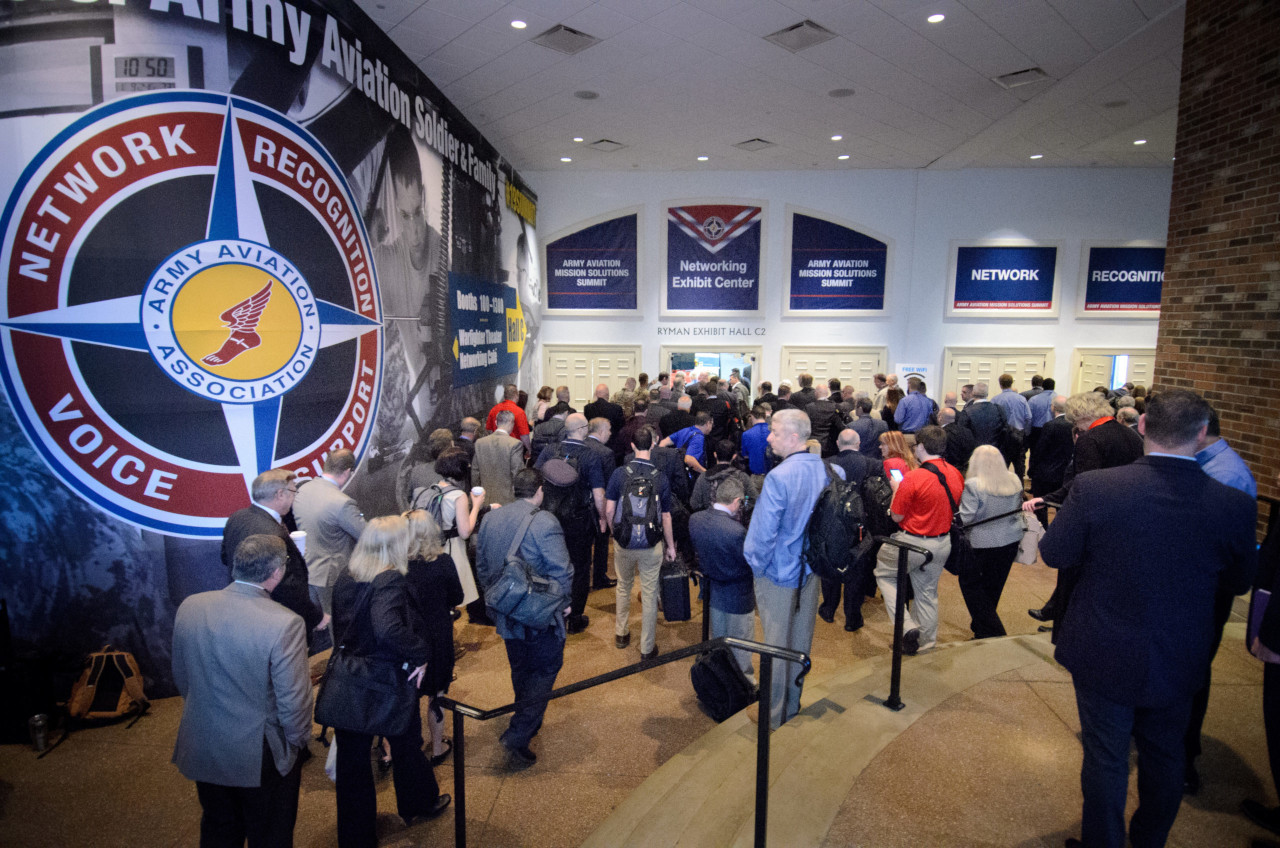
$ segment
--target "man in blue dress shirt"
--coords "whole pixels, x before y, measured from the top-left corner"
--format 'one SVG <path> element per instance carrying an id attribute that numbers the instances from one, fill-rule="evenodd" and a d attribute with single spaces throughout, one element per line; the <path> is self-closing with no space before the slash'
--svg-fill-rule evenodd
<path id="1" fill-rule="evenodd" d="M 923 381 L 914 376 L 907 379 L 908 393 L 899 403 L 894 413 L 894 418 L 903 434 L 913 435 L 928 424 L 934 407 L 923 391 Z"/>
<path id="2" fill-rule="evenodd" d="M 998 380 L 1002 391 L 990 401 L 1002 409 L 1006 415 L 1008 430 L 1004 445 L 1000 446 L 1006 461 L 1013 464 L 1015 472 L 1020 479 L 1025 478 L 1026 441 L 1031 425 L 1031 411 L 1029 403 L 1022 395 L 1012 389 L 1013 381 L 1012 374 L 1001 374 Z"/>
<path id="3" fill-rule="evenodd" d="M 815 505 L 828 480 L 824 464 L 819 456 L 806 452 L 805 443 L 810 434 L 809 416 L 798 410 L 787 409 L 775 412 L 770 421 L 769 445 L 782 462 L 767 475 L 748 532 L 743 551 L 755 578 L 754 587 L 765 643 L 807 653 L 811 646 L 821 583 L 801 558 L 804 535 Z M 770 724 L 774 729 L 799 712 L 801 686 L 794 681 L 801 668 L 793 663 L 780 663 L 773 671 L 770 704 Z M 843 469 L 835 471 L 843 477 Z"/>

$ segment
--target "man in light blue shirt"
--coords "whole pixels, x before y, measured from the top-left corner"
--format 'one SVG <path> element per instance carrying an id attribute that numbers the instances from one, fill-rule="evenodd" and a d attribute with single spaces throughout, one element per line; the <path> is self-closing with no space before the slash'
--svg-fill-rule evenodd
<path id="1" fill-rule="evenodd" d="M 804 445 L 810 434 L 809 416 L 799 410 L 785 409 L 773 414 L 767 443 L 782 460 L 767 476 L 744 543 L 744 555 L 754 575 L 756 604 L 761 617 L 764 643 L 806 653 L 810 652 L 821 583 L 801 558 L 804 536 L 813 509 L 828 480 L 824 464 L 819 456 L 807 452 Z M 795 682 L 800 666 L 782 662 L 773 671 L 770 705 L 770 726 L 774 729 L 799 712 L 801 686 Z M 836 473 L 843 477 L 843 469 L 835 468 Z"/>
<path id="2" fill-rule="evenodd" d="M 1052 378 L 1045 378 L 1041 383 L 1041 390 L 1027 399 L 1031 410 L 1030 431 L 1027 441 L 1028 448 L 1033 451 L 1036 449 L 1036 442 L 1040 434 L 1041 429 L 1046 423 L 1054 418 L 1052 408 L 1053 400 L 1056 396 L 1055 387 L 1057 382 Z"/>
<path id="3" fill-rule="evenodd" d="M 1206 474 L 1222 483 L 1245 492 L 1252 497 L 1257 498 L 1257 487 L 1255 478 L 1247 465 L 1220 435 L 1220 419 L 1216 409 L 1211 408 L 1205 439 L 1201 442 L 1201 446 L 1195 457 L 1198 464 Z"/>
<path id="4" fill-rule="evenodd" d="M 1025 477 L 1026 453 L 1026 440 L 1031 428 L 1031 409 L 1027 399 L 1012 389 L 1013 379 L 1012 375 L 1005 373 L 998 378 L 1001 392 L 990 400 L 1005 412 L 1008 429 L 1006 444 L 1000 447 L 1006 461 L 1013 464 L 1015 474 L 1021 479 Z"/>
<path id="5" fill-rule="evenodd" d="M 899 403 L 893 417 L 904 434 L 913 434 L 929 424 L 929 418 L 932 413 L 932 404 L 924 393 L 922 380 L 914 376 L 907 379 L 908 393 Z"/>

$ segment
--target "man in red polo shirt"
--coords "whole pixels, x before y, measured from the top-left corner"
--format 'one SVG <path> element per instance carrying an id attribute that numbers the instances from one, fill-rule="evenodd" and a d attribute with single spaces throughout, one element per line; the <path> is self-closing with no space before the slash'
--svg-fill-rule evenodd
<path id="1" fill-rule="evenodd" d="M 491 433 L 497 430 L 496 420 L 498 413 L 504 410 L 512 410 L 514 417 L 514 424 L 510 435 L 524 442 L 527 450 L 529 443 L 530 429 L 525 412 L 516 402 L 519 395 L 519 388 L 514 384 L 507 384 L 504 390 L 504 399 L 493 407 L 488 414 L 485 428 Z"/>
<path id="2" fill-rule="evenodd" d="M 914 603 L 904 616 L 903 654 L 912 655 L 936 646 L 938 621 L 937 608 L 937 591 L 939 579 L 951 548 L 949 534 L 952 521 L 952 507 L 938 474 L 943 476 L 957 505 L 964 489 L 963 474 L 942 458 L 946 450 L 947 436 L 941 427 L 927 426 L 916 433 L 916 443 L 913 449 L 922 466 L 907 473 L 899 483 L 894 483 L 895 493 L 891 506 L 892 517 L 902 528 L 891 537 L 927 549 L 934 557 L 926 566 L 922 555 L 909 553 L 907 572 L 914 592 Z M 879 552 L 874 574 L 891 620 L 894 616 L 897 592 L 897 563 L 900 549 L 885 544 Z"/>

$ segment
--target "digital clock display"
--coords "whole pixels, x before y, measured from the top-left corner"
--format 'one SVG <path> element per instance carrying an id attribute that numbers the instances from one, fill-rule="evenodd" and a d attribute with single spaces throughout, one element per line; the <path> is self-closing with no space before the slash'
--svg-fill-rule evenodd
<path id="1" fill-rule="evenodd" d="M 115 76 L 119 79 L 140 79 L 173 80 L 175 76 L 175 62 L 172 56 L 118 56 L 114 58 Z"/>

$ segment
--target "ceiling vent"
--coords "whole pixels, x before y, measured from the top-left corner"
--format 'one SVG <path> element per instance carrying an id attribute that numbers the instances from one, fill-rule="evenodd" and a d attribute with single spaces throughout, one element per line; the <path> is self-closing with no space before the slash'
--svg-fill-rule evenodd
<path id="1" fill-rule="evenodd" d="M 738 143 L 733 145 L 735 148 L 749 152 L 753 152 L 765 149 L 774 146 L 774 143 L 758 138 L 753 139 Z"/>
<path id="2" fill-rule="evenodd" d="M 1049 79 L 1049 75 L 1038 67 L 1033 67 L 995 77 L 993 81 L 1004 88 L 1009 89 Z"/>
<path id="3" fill-rule="evenodd" d="M 598 38 L 563 25 L 558 25 L 531 39 L 535 43 L 566 55 L 574 55 L 599 42 Z"/>
<path id="4" fill-rule="evenodd" d="M 599 151 L 606 152 L 613 152 L 624 148 L 626 145 L 607 139 L 601 139 L 592 143 L 588 146 Z"/>
<path id="5" fill-rule="evenodd" d="M 836 34 L 809 20 L 805 20 L 763 38 L 794 53 L 835 38 Z"/>

